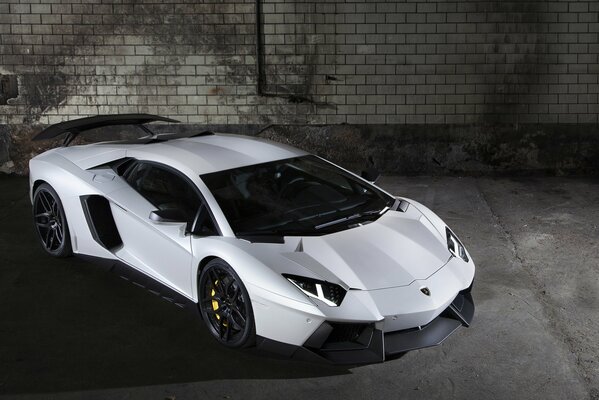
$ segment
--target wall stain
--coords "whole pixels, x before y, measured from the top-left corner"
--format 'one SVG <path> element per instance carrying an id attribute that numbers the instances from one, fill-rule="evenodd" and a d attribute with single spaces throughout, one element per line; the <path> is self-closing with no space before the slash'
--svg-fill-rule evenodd
<path id="1" fill-rule="evenodd" d="M 61 73 L 40 73 L 19 76 L 19 81 L 20 95 L 18 101 L 24 104 L 27 109 L 27 112 L 23 122 L 27 124 L 33 123 L 39 120 L 40 116 L 47 112 L 50 108 L 57 108 L 65 102 L 73 87 L 67 83 L 67 76 Z"/>
<path id="2" fill-rule="evenodd" d="M 491 1 L 486 3 L 479 3 L 480 10 L 486 13 L 487 17 L 495 21 L 495 31 L 487 35 L 492 48 L 492 54 L 495 58 L 493 64 L 494 68 L 493 73 L 482 74 L 485 80 L 482 86 L 485 100 L 482 104 L 480 118 L 482 123 L 489 123 L 505 121 L 507 115 L 512 117 L 514 122 L 518 122 L 518 114 L 528 114 L 526 97 L 530 92 L 532 86 L 539 83 L 542 73 L 543 57 L 546 53 L 545 37 L 539 17 L 542 13 L 542 2 L 517 2 Z"/>

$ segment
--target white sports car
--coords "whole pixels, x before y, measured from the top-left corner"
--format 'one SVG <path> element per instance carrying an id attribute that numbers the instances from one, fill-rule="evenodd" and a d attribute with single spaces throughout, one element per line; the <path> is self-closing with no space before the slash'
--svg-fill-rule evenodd
<path id="1" fill-rule="evenodd" d="M 211 133 L 154 135 L 145 124 L 153 121 L 176 122 L 167 118 L 143 114 L 87 117 L 50 126 L 33 139 L 40 140 L 66 135 L 64 146 L 36 156 L 30 162 L 30 184 L 34 223 L 42 246 L 51 256 L 64 257 L 74 254 L 101 262 L 108 269 L 181 307 L 198 310 L 209 331 L 221 343 L 230 347 L 255 346 L 295 357 L 343 363 L 376 363 L 396 354 L 439 344 L 460 326 L 469 326 L 475 310 L 470 292 L 476 270 L 471 256 L 451 229 L 432 211 L 415 201 L 394 196 L 372 184 L 376 177 L 372 168 L 359 177 L 319 157 L 288 146 L 246 136 Z M 75 136 L 88 130 L 111 125 L 133 125 L 149 134 L 134 141 L 117 141 L 67 147 Z"/>

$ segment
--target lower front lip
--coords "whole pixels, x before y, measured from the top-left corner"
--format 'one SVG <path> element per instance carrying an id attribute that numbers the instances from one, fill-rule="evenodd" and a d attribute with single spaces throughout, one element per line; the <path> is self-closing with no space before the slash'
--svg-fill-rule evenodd
<path id="1" fill-rule="evenodd" d="M 404 330 L 387 331 L 382 328 L 383 322 L 361 323 L 345 323 L 324 321 L 301 346 L 291 346 L 268 339 L 260 338 L 257 347 L 266 351 L 275 352 L 299 359 L 313 361 L 324 361 L 336 364 L 360 364 L 381 362 L 393 356 L 417 349 L 439 345 L 453 333 L 462 326 L 468 327 L 473 318 L 474 312 L 474 304 L 470 292 L 462 291 L 454 299 L 436 318 L 426 325 Z"/>

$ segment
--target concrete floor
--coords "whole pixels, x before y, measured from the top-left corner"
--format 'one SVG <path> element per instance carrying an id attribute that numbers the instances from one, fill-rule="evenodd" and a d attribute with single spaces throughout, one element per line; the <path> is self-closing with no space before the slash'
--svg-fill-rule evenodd
<path id="1" fill-rule="evenodd" d="M 231 351 L 217 345 L 192 316 L 134 286 L 77 259 L 56 260 L 45 256 L 34 241 L 27 195 L 27 179 L 2 176 L 0 180 L 0 394 L 3 399 L 91 399 L 110 398 L 143 399 L 384 398 L 421 399 L 599 399 L 599 180 L 548 178 L 513 179 L 384 177 L 379 184 L 395 193 L 419 200 L 432 208 L 453 227 L 468 248 L 478 266 L 474 294 L 477 310 L 472 328 L 459 330 L 439 347 L 410 352 L 401 358 L 381 364 L 347 368 L 280 360 L 250 351 Z"/>

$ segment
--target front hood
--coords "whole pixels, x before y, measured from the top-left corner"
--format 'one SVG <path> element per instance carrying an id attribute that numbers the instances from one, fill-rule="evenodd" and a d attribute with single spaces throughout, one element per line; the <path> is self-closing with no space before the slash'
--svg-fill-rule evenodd
<path id="1" fill-rule="evenodd" d="M 372 223 L 328 235 L 304 237 L 301 240 L 301 250 L 283 255 L 310 270 L 316 275 L 326 280 L 332 281 L 332 277 L 336 277 L 349 288 L 370 290 L 409 285 L 413 281 L 428 278 L 446 264 L 451 257 L 444 239 L 428 220 L 413 208 L 407 213 L 389 211 Z"/>

